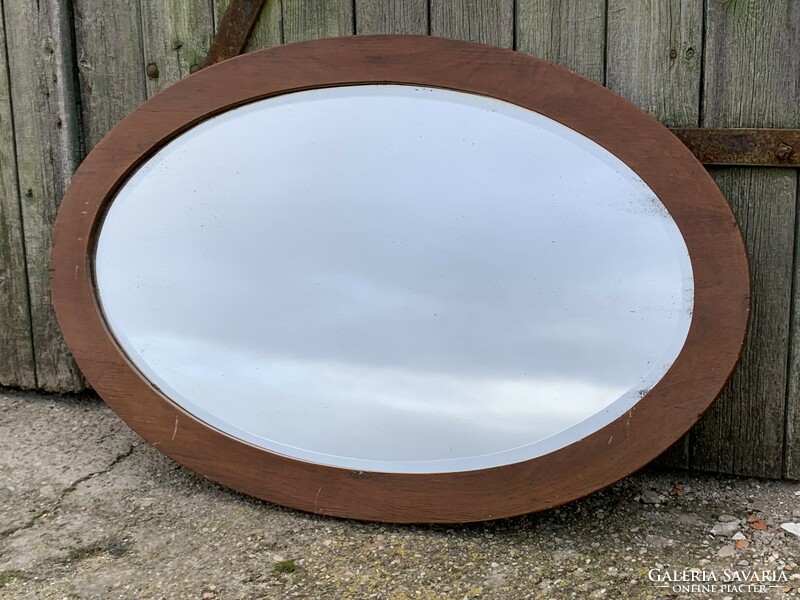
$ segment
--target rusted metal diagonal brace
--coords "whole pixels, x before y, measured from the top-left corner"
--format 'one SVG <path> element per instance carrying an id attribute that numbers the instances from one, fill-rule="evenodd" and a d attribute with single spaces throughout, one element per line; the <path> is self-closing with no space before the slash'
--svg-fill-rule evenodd
<path id="1" fill-rule="evenodd" d="M 765 167 L 800 167 L 800 129 L 777 129 L 759 128 L 737 129 L 713 128 L 672 128 L 671 130 L 704 165 L 760 166 Z M 223 16 L 203 67 L 212 65 L 242 53 L 266 0 L 231 0 Z"/>

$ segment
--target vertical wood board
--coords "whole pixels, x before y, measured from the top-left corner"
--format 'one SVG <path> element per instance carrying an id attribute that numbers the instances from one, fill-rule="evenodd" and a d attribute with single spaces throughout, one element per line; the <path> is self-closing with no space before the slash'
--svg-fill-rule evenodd
<path id="1" fill-rule="evenodd" d="M 701 84 L 703 0 L 608 0 L 608 58 L 606 84 L 610 89 L 626 97 L 668 126 L 697 127 L 699 120 L 700 88 Z"/>
<path id="2" fill-rule="evenodd" d="M 0 334 L 0 385 L 12 385 L 25 388 L 36 388 L 35 365 L 32 342 L 31 320 L 25 257 L 22 216 L 17 176 L 17 163 L 13 124 L 13 116 L 7 58 L 5 29 L 0 18 Z M 6 9 L 4 1 L 0 0 L 0 17 Z"/>
<path id="3" fill-rule="evenodd" d="M 430 0 L 430 30 L 432 35 L 478 42 L 508 48 L 514 48 L 514 0 Z"/>
<path id="4" fill-rule="evenodd" d="M 61 198 L 81 156 L 81 144 L 75 80 L 70 10 L 66 0 L 51 0 L 47 2 L 10 2 L 3 3 L 13 119 L 30 304 L 33 346 L 38 387 L 51 391 L 71 391 L 86 386 L 64 343 L 50 301 L 49 276 L 51 229 Z"/>
<path id="5" fill-rule="evenodd" d="M 169 86 L 188 75 L 202 64 L 208 52 L 214 32 L 214 8 L 211 0 L 195 0 L 191 2 L 184 0 L 140 0 L 141 6 L 145 75 L 149 65 L 155 65 L 159 75 L 155 77 L 148 76 L 146 80 L 148 97 Z"/>
<path id="6" fill-rule="evenodd" d="M 602 84 L 604 80 L 605 68 L 606 0 L 588 0 L 579 3 L 572 0 L 516 0 L 516 49 L 526 53 L 560 65 L 590 78 Z"/>
<path id="7" fill-rule="evenodd" d="M 751 262 L 752 300 L 750 332 L 741 362 L 719 401 L 694 431 L 692 467 L 748 475 L 782 477 L 787 413 L 788 359 L 798 174 L 793 170 L 740 168 L 713 170 L 721 189 L 733 206 L 743 230 Z M 799 126 L 800 104 L 797 100 L 800 87 L 800 50 L 798 30 L 800 23 L 800 4 L 793 0 L 758 2 L 750 0 L 706 0 L 706 46 L 704 58 L 704 85 L 701 124 L 713 127 L 762 127 Z M 791 405 L 797 403 L 797 395 L 789 397 Z"/>
<path id="8" fill-rule="evenodd" d="M 101 0 L 73 0 L 75 11 L 75 34 L 84 130 L 87 152 L 121 119 L 146 99 L 145 66 L 143 58 L 142 24 L 139 0 L 118 0 L 112 3 Z"/>
<path id="9" fill-rule="evenodd" d="M 354 34 L 354 13 L 352 0 L 321 0 L 310 3 L 304 0 L 282 0 L 283 16 L 283 42 L 288 43 L 306 40 Z"/>
<path id="10" fill-rule="evenodd" d="M 783 477 L 789 479 L 800 480 L 800 317 L 797 312 L 800 308 L 800 241 L 800 220 L 796 220 L 794 263 L 789 348 L 788 374 L 789 382 L 787 389 L 786 414 L 786 427 L 784 441 L 784 454 Z M 797 191 L 796 206 L 800 209 L 800 170 L 796 170 L 797 175 L 796 186 Z"/>
<path id="11" fill-rule="evenodd" d="M 785 413 L 784 404 L 787 380 L 787 354 L 789 334 L 789 313 L 795 226 L 795 177 L 787 178 L 766 169 L 715 169 L 713 173 L 718 184 L 731 204 L 744 235 L 750 261 L 752 288 L 749 336 L 739 365 L 721 396 L 693 431 L 692 466 L 703 470 L 777 478 L 781 476 Z"/>
<path id="12" fill-rule="evenodd" d="M 424 35 L 429 32 L 428 11 L 428 0 L 356 0 L 355 5 L 357 34 L 413 34 Z"/>

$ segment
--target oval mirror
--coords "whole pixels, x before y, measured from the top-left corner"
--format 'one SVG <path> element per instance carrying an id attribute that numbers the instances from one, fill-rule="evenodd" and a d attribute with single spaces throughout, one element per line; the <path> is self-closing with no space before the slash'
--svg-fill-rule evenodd
<path id="1" fill-rule="evenodd" d="M 603 487 L 647 463 L 683 435 L 715 398 L 736 363 L 746 329 L 749 275 L 741 238 L 727 204 L 705 171 L 675 137 L 640 110 L 596 84 L 542 61 L 500 49 L 427 37 L 377 36 L 308 42 L 246 55 L 193 75 L 142 105 L 97 145 L 76 174 L 58 215 L 53 254 L 53 299 L 67 342 L 92 386 L 139 434 L 177 461 L 221 483 L 267 500 L 323 514 L 397 522 L 452 522 L 497 518 L 548 508 Z"/>

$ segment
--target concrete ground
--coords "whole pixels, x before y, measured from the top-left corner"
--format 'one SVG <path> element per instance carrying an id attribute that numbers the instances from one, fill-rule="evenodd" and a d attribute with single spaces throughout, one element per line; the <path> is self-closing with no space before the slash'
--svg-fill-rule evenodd
<path id="1" fill-rule="evenodd" d="M 93 395 L 62 397 L 0 390 L 0 598 L 164 598 L 168 599 L 341 598 L 419 599 L 704 598 L 788 598 L 800 596 L 800 525 L 800 492 L 800 483 L 733 478 L 650 468 L 586 499 L 561 508 L 521 518 L 462 526 L 411 527 L 368 524 L 313 516 L 256 501 L 220 487 L 175 464 L 142 441 Z"/>

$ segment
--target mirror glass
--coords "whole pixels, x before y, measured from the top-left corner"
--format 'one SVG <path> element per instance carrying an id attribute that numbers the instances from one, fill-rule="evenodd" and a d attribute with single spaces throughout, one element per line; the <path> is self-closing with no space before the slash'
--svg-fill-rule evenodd
<path id="1" fill-rule="evenodd" d="M 168 398 L 211 426 L 254 445 L 301 460 L 357 470 L 409 473 L 468 471 L 528 460 L 571 444 L 621 416 L 664 376 L 684 344 L 693 312 L 693 277 L 687 248 L 674 220 L 650 188 L 626 164 L 581 134 L 533 111 L 493 98 L 446 90 L 396 85 L 367 85 L 308 90 L 261 100 L 206 120 L 161 148 L 128 179 L 111 204 L 98 235 L 94 265 L 98 297 L 110 330 L 135 367 Z"/>

